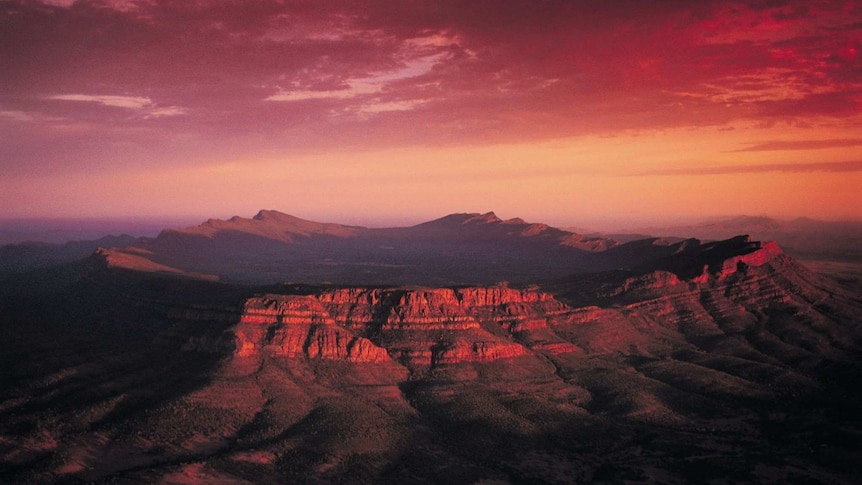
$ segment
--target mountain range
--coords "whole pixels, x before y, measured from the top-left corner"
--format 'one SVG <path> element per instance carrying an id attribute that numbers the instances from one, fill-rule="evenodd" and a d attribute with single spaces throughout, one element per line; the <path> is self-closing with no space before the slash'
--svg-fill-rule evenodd
<path id="1" fill-rule="evenodd" d="M 228 282 L 267 283 L 289 280 L 317 283 L 329 281 L 346 284 L 389 283 L 412 284 L 491 283 L 502 280 L 555 276 L 608 266 L 600 257 L 589 257 L 618 245 L 611 239 L 586 237 L 542 224 L 529 224 L 520 219 L 501 220 L 494 214 L 455 214 L 411 227 L 393 228 L 369 228 L 308 221 L 275 211 L 261 211 L 252 218 L 233 217 L 228 220 L 211 219 L 197 226 L 163 231 L 155 238 L 134 238 L 124 236 L 56 245 L 36 244 L 9 245 L 0 248 L 0 268 L 9 271 L 38 267 L 80 258 L 101 247 L 98 253 L 110 264 L 134 269 L 203 276 Z"/>
<path id="2" fill-rule="evenodd" d="M 747 234 L 758 240 L 777 240 L 787 252 L 799 258 L 810 260 L 856 263 L 862 263 L 862 221 L 825 221 L 806 218 L 783 220 L 762 216 L 747 216 L 743 215 L 707 221 L 693 224 L 669 226 L 651 226 L 635 228 L 620 233 L 597 237 L 608 237 L 621 242 L 649 237 L 694 237 L 706 240 L 721 240 L 741 234 Z"/>
<path id="3" fill-rule="evenodd" d="M 485 214 L 456 214 L 408 228 L 376 229 L 306 221 L 274 211 L 262 211 L 250 219 L 211 220 L 188 229 L 163 231 L 157 237 L 110 240 L 75 260 L 17 267 L 0 275 L 0 363 L 4 385 L 0 391 L 0 479 L 13 483 L 706 483 L 854 483 L 859 473 L 862 383 L 862 299 L 856 287 L 810 270 L 776 244 L 741 235 L 709 242 L 688 238 L 618 241 Z"/>

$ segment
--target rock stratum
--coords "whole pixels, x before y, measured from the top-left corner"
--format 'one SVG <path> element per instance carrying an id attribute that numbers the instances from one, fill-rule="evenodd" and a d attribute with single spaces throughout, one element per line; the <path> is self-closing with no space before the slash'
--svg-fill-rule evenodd
<path id="1" fill-rule="evenodd" d="M 549 294 L 535 290 L 519 290 L 506 287 L 479 288 L 359 289 L 353 288 L 326 290 L 314 295 L 291 295 L 269 294 L 245 300 L 235 336 L 236 355 L 249 356 L 261 353 L 350 362 L 396 362 L 415 372 L 433 369 L 442 365 L 469 362 L 485 362 L 528 355 L 529 349 L 512 338 L 515 333 L 547 328 L 548 321 L 568 313 L 572 310 Z M 556 351 L 577 351 L 575 347 L 559 342 Z"/>
<path id="2" fill-rule="evenodd" d="M 234 285 L 166 270 L 131 271 L 103 251 L 72 265 L 46 269 L 0 281 L 0 313 L 3 317 L 0 363 L 6 371 L 0 401 L 0 478 L 10 483 L 431 483 L 575 483 L 800 482 L 853 483 L 858 473 L 862 419 L 859 414 L 862 299 L 851 289 L 807 270 L 775 245 L 739 237 L 719 242 L 643 240 L 598 251 L 621 267 L 533 281 L 474 285 L 346 285 L 304 284 Z M 304 225 L 295 232 L 323 232 L 334 238 L 353 237 L 363 229 Z M 157 250 L 137 248 L 132 254 L 146 259 Z M 481 224 L 505 224 L 483 215 Z"/>

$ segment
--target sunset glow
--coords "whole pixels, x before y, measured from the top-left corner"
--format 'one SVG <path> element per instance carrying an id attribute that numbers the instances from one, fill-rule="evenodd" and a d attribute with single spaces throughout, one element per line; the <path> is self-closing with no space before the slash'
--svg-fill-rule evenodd
<path id="1" fill-rule="evenodd" d="M 0 217 L 249 216 L 266 207 L 306 218 L 369 225 L 416 223 L 452 212 L 495 210 L 501 217 L 518 217 L 560 225 L 627 224 L 747 213 L 781 217 L 862 218 L 862 5 L 854 1 L 644 2 L 635 0 L 594 2 L 520 1 L 355 2 L 106 0 L 0 0 Z"/>

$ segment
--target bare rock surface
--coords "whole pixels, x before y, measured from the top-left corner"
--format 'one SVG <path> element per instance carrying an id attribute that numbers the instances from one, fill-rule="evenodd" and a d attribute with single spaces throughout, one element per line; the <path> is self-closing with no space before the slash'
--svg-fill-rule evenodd
<path id="1" fill-rule="evenodd" d="M 627 264 L 607 270 L 510 283 L 462 284 L 460 269 L 453 270 L 453 284 L 332 285 L 312 284 L 231 285 L 157 267 L 135 272 L 102 253 L 68 266 L 50 268 L 0 280 L 0 364 L 4 370 L 0 401 L 0 481 L 11 483 L 334 483 L 526 483 L 619 482 L 682 483 L 702 481 L 852 483 L 858 478 L 862 361 L 862 298 L 847 287 L 811 272 L 773 245 L 741 237 L 712 243 L 644 241 L 608 248 L 593 254 Z M 429 237 L 451 238 L 451 232 L 482 242 L 489 225 L 522 238 L 555 238 L 551 229 L 482 214 L 453 216 L 416 230 Z M 291 238 L 363 239 L 364 229 L 311 224 L 264 212 L 255 220 L 211 222 L 190 237 L 223 239 L 225 227 L 266 225 L 292 226 Z M 128 254 L 148 256 L 150 249 L 138 248 Z M 380 236 L 390 244 L 398 233 Z"/>

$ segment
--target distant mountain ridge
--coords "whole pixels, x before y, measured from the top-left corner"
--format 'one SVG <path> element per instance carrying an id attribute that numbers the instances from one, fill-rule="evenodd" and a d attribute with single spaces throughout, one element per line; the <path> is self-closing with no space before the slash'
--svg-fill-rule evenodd
<path id="1" fill-rule="evenodd" d="M 363 285 L 397 284 L 454 285 L 493 284 L 503 281 L 521 282 L 558 278 L 576 274 L 625 268 L 649 268 L 678 253 L 693 254 L 689 259 L 696 261 L 704 247 L 698 239 L 662 238 L 650 237 L 621 244 L 611 238 L 583 235 L 539 223 L 530 223 L 518 218 L 503 220 L 494 213 L 456 213 L 409 227 L 375 228 L 309 221 L 274 210 L 262 210 L 250 218 L 210 219 L 198 225 L 180 229 L 165 229 L 154 238 L 112 237 L 63 245 L 14 245 L 0 248 L 0 269 L 13 272 L 81 259 L 92 253 L 96 261 L 112 267 L 237 283 L 268 284 L 288 281 L 315 284 L 334 282 Z M 689 269 L 678 268 L 688 277 L 697 276 L 703 269 L 695 265 Z"/>
<path id="2" fill-rule="evenodd" d="M 554 240 L 569 246 L 592 251 L 603 250 L 616 245 L 615 241 L 603 238 L 585 236 L 539 223 L 529 223 L 520 218 L 501 220 L 494 212 L 480 213 L 457 213 L 408 227 L 384 228 L 372 228 L 311 221 L 273 210 L 262 210 L 250 219 L 235 216 L 227 220 L 210 219 L 200 225 L 182 229 L 165 230 L 159 237 L 167 237 L 172 233 L 199 235 L 214 237 L 223 232 L 232 232 L 248 234 L 290 243 L 301 237 L 329 236 L 343 238 L 366 236 L 379 238 L 392 236 L 411 237 L 464 237 L 469 238 L 478 236 L 493 237 L 507 236 L 536 237 Z"/>
<path id="3" fill-rule="evenodd" d="M 746 234 L 757 240 L 775 240 L 790 254 L 805 260 L 818 260 L 857 263 L 862 263 L 862 221 L 825 221 L 806 218 L 798 218 L 790 220 L 781 220 L 763 216 L 740 215 L 721 219 L 683 225 L 635 227 L 626 230 L 613 232 L 591 234 L 597 237 L 605 237 L 624 242 L 651 237 L 663 237 L 673 240 L 692 237 L 704 240 L 722 240 L 742 234 Z"/>
<path id="4" fill-rule="evenodd" d="M 117 236 L 105 236 L 96 240 L 72 241 L 63 244 L 39 242 L 25 242 L 0 246 L 0 273 L 7 272 L 16 273 L 75 261 L 86 257 L 101 247 L 117 247 L 130 246 L 141 243 L 147 239 L 135 237 L 125 234 Z"/>
<path id="5" fill-rule="evenodd" d="M 262 210 L 250 219 L 235 216 L 227 220 L 210 219 L 200 225 L 183 229 L 172 229 L 164 232 L 177 232 L 187 234 L 197 234 L 212 237 L 222 231 L 241 232 L 286 242 L 293 242 L 296 236 L 329 235 L 337 237 L 351 237 L 362 231 L 367 231 L 368 228 L 330 223 L 322 223 L 310 221 L 272 210 Z"/>
<path id="6" fill-rule="evenodd" d="M 191 227 L 162 230 L 155 239 L 113 235 L 92 241 L 76 241 L 65 244 L 23 243 L 0 247 L 0 273 L 18 272 L 82 259 L 102 248 L 98 255 L 114 266 L 256 284 L 283 281 L 321 283 L 337 281 L 356 284 L 490 284 L 504 280 L 518 281 L 627 267 L 663 257 L 690 238 L 708 241 L 721 240 L 745 234 L 758 241 L 776 240 L 788 253 L 801 259 L 862 263 L 862 223 L 839 223 L 800 218 L 787 222 L 764 217 L 742 216 L 684 226 L 641 228 L 626 234 L 583 234 L 517 218 L 503 220 L 494 213 L 455 213 L 409 227 L 373 228 L 307 220 L 274 210 L 262 210 L 250 218 L 211 219 Z"/>
<path id="7" fill-rule="evenodd" d="M 259 218 L 211 221 L 123 248 L 101 249 L 79 262 L 0 278 L 0 362 L 5 374 L 0 390 L 0 476 L 12 483 L 120 482 L 125 483 L 414 483 L 433 479 L 450 483 L 606 483 L 641 482 L 698 483 L 706 477 L 743 483 L 773 482 L 852 483 L 857 474 L 862 336 L 859 294 L 805 269 L 776 245 L 742 236 L 713 242 L 648 238 L 593 252 L 565 246 L 566 231 L 485 214 L 456 214 L 413 227 L 377 230 L 316 223 L 266 212 Z M 256 271 L 267 281 L 332 279 L 332 284 L 233 285 L 209 280 L 247 277 Z M 462 282 L 508 276 L 522 278 L 513 284 L 467 285 Z M 353 281 L 404 280 L 410 285 L 347 284 Z M 459 283 L 440 285 L 415 284 L 445 279 Z"/>
<path id="8" fill-rule="evenodd" d="M 125 261 L 133 269 L 160 267 L 169 272 L 212 275 L 226 281 L 261 283 L 292 281 L 315 283 L 334 281 L 358 284 L 447 284 L 492 283 L 503 280 L 522 280 L 600 269 L 608 264 L 601 258 L 589 256 L 617 247 L 617 242 L 607 238 L 589 237 L 537 223 L 529 223 L 519 218 L 502 220 L 493 213 L 458 213 L 409 227 L 375 228 L 309 221 L 273 210 L 261 210 L 253 218 L 233 217 L 227 220 L 211 219 L 197 226 L 163 231 L 156 238 L 125 247 L 108 248 L 102 254 L 114 261 Z"/>

